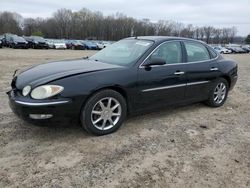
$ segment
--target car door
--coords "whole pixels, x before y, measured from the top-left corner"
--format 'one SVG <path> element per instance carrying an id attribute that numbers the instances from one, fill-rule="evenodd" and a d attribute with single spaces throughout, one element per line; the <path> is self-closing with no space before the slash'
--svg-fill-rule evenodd
<path id="1" fill-rule="evenodd" d="M 139 93 L 138 98 L 136 101 L 138 106 L 144 108 L 149 107 L 166 105 L 175 103 L 184 99 L 185 93 L 186 80 L 185 71 L 185 65 L 183 62 L 183 55 L 182 46 L 180 41 L 169 41 L 163 43 L 156 48 L 144 61 L 138 70 L 138 77 L 137 88 Z M 159 58 L 164 59 L 166 63 L 165 65 L 161 65 L 146 67 L 144 65 L 147 61 L 151 61 L 155 58 Z"/>
<path id="2" fill-rule="evenodd" d="M 186 94 L 185 98 L 188 100 L 203 100 L 207 99 L 211 87 L 212 81 L 218 77 L 220 73 L 219 71 L 218 64 L 216 60 L 217 54 L 215 53 L 211 54 L 212 50 L 211 53 L 206 46 L 199 42 L 191 41 L 183 41 L 184 45 L 186 54 L 186 71 L 187 83 Z"/>

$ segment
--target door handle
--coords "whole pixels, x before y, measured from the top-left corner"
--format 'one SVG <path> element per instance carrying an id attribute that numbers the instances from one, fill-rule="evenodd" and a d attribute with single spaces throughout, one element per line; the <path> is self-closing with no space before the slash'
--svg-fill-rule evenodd
<path id="1" fill-rule="evenodd" d="M 212 67 L 211 69 L 210 67 L 210 71 L 217 71 L 219 69 L 215 67 Z"/>
<path id="2" fill-rule="evenodd" d="M 173 74 L 178 75 L 182 75 L 186 73 L 181 71 L 177 71 Z"/>

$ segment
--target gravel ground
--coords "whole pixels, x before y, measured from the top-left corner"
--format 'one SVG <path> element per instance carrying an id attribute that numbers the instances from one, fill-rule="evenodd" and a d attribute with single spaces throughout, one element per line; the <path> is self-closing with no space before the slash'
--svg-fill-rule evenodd
<path id="1" fill-rule="evenodd" d="M 239 79 L 235 88 L 229 95 L 228 99 L 223 107 L 214 109 L 199 103 L 183 107 L 173 108 L 134 117 L 128 119 L 118 132 L 110 135 L 99 137 L 93 137 L 84 132 L 79 125 L 57 125 L 49 127 L 39 127 L 24 122 L 16 117 L 10 110 L 7 97 L 5 93 L 9 88 L 13 72 L 16 68 L 25 68 L 36 64 L 55 60 L 77 58 L 92 54 L 94 51 L 48 50 L 24 50 L 0 49 L 0 187 L 164 187 L 198 187 L 250 187 L 250 54 L 226 56 L 238 60 L 239 64 Z"/>

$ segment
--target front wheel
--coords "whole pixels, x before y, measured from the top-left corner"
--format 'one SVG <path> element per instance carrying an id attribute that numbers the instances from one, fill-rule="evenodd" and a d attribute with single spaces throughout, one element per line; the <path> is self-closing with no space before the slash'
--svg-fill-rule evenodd
<path id="1" fill-rule="evenodd" d="M 208 101 L 206 102 L 209 106 L 214 107 L 218 107 L 222 106 L 225 102 L 227 98 L 229 88 L 227 80 L 224 79 L 224 78 L 220 78 L 216 80 L 213 85 L 212 88 L 211 92 L 210 92 Z"/>
<path id="2" fill-rule="evenodd" d="M 112 133 L 116 131 L 122 124 L 126 117 L 127 113 L 127 109 L 126 102 L 123 96 L 119 93 L 113 90 L 103 90 L 93 95 L 87 102 L 83 108 L 81 112 L 81 123 L 87 132 L 97 135 L 104 135 Z"/>

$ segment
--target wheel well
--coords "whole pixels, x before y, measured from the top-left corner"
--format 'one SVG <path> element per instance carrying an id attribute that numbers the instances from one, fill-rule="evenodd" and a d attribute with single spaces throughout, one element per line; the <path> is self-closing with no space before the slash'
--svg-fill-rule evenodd
<path id="1" fill-rule="evenodd" d="M 115 91 L 121 94 L 124 98 L 126 102 L 127 106 L 127 110 L 128 114 L 130 110 L 129 110 L 130 108 L 128 100 L 128 98 L 127 94 L 125 90 L 118 86 L 107 86 L 109 87 L 104 87 L 94 91 L 94 92 L 89 95 L 87 99 L 84 103 L 83 106 L 85 105 L 86 101 L 88 101 L 88 99 L 96 93 L 106 89 L 110 89 Z"/>
<path id="2" fill-rule="evenodd" d="M 225 75 L 226 76 L 222 76 L 222 78 L 224 78 L 228 83 L 229 89 L 231 85 L 231 81 L 230 77 Z"/>

